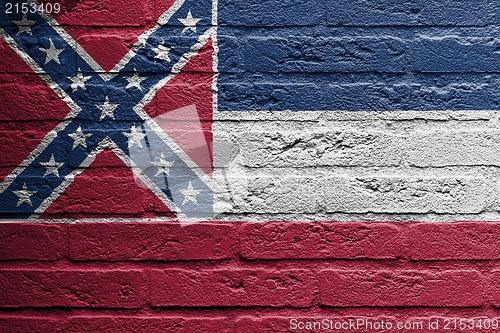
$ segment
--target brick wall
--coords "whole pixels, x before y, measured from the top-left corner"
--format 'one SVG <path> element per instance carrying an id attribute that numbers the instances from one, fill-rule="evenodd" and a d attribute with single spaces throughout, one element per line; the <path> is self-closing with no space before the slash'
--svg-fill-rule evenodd
<path id="1" fill-rule="evenodd" d="M 216 222 L 180 223 L 114 154 L 105 150 L 65 195 L 69 200 L 51 206 L 36 223 L 0 223 L 0 332 L 293 332 L 291 319 L 302 322 L 363 320 L 367 322 L 423 323 L 422 329 L 406 328 L 420 332 L 444 330 L 447 321 L 451 332 L 464 332 L 452 320 L 500 318 L 500 223 L 500 180 L 499 69 L 498 34 L 500 7 L 495 1 L 450 1 L 334 0 L 296 1 L 218 0 L 218 93 L 213 125 L 213 148 L 218 212 Z M 0 65 L 2 101 L 0 177 L 6 177 L 70 111 L 67 105 L 43 81 L 51 72 L 39 79 L 5 42 L 0 42 L 4 55 Z M 120 10 L 114 1 L 112 13 L 104 19 L 91 5 L 83 16 L 59 16 L 60 23 L 72 32 L 94 57 L 106 51 L 89 47 L 103 41 L 108 53 L 125 53 L 132 42 L 124 34 L 137 34 L 151 27 L 172 1 L 139 2 Z M 206 72 L 188 72 L 173 90 L 161 91 L 151 107 L 154 114 L 183 98 L 194 103 L 200 92 L 181 90 Z M 114 55 L 102 63 L 104 70 L 111 69 L 122 56 Z M 18 208 L 0 201 L 1 217 Z M 337 331 L 373 332 L 363 324 L 356 330 L 342 328 Z M 142 75 L 153 76 L 155 68 L 138 68 Z M 437 320 L 439 329 L 427 326 Z M 471 332 L 492 331 L 476 327 Z M 117 133 L 131 129 L 115 127 Z M 212 118 L 207 110 L 204 120 Z"/>
<path id="2" fill-rule="evenodd" d="M 226 168 L 216 170 L 216 175 L 223 183 L 225 173 L 232 205 L 229 211 L 219 217 L 228 220 L 264 220 L 407 221 L 433 221 L 498 220 L 498 134 L 498 111 L 416 111 L 316 112 L 220 112 L 214 127 L 216 142 L 227 141 L 239 147 L 239 154 Z"/>
<path id="3" fill-rule="evenodd" d="M 308 320 L 352 318 L 376 321 L 385 320 L 393 323 L 438 320 L 443 324 L 446 318 L 497 318 L 500 304 L 498 289 L 499 272 L 497 266 L 500 223 L 493 222 L 417 223 L 359 222 L 325 222 L 203 223 L 180 227 L 177 222 L 119 223 L 36 224 L 22 223 L 1 225 L 0 326 L 1 332 L 89 332 L 127 332 L 136 331 L 159 332 L 215 332 L 290 331 L 290 319 Z"/>
<path id="4" fill-rule="evenodd" d="M 219 38 L 220 50 L 219 109 L 224 111 L 233 110 L 440 110 L 479 110 L 498 109 L 496 94 L 498 87 L 497 64 L 499 59 L 495 32 L 498 27 L 500 7 L 496 1 L 445 0 L 398 1 L 388 0 L 375 1 L 361 0 L 322 1 L 228 1 L 219 1 Z"/>

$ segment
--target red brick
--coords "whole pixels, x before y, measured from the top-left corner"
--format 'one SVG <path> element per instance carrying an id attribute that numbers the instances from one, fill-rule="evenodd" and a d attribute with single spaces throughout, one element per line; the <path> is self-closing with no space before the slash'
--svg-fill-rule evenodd
<path id="1" fill-rule="evenodd" d="M 323 259 L 329 258 L 348 259 L 363 258 L 392 259 L 398 257 L 401 252 L 401 239 L 398 229 L 389 223 L 363 223 L 351 222 L 347 223 L 327 222 L 269 222 L 267 223 L 245 223 L 242 228 L 241 253 L 243 257 L 250 259 Z"/>
<path id="2" fill-rule="evenodd" d="M 210 259 L 224 259 L 232 256 L 235 240 L 232 236 L 233 224 L 225 224 L 199 223 L 185 226 L 181 226 L 178 222 L 162 223 L 142 223 L 82 223 L 70 225 L 70 257 L 75 260 L 142 260 L 146 259 L 163 260 L 187 260 Z"/>
<path id="3" fill-rule="evenodd" d="M 153 306 L 235 306 L 306 307 L 310 305 L 313 299 L 314 287 L 312 275 L 308 270 L 279 270 L 245 269 L 203 270 L 199 271 L 172 269 L 170 270 L 153 270 L 151 278 L 151 302 Z"/>
<path id="4" fill-rule="evenodd" d="M 115 153 L 109 150 L 103 150 L 96 158 L 87 169 L 75 177 L 74 181 L 61 194 L 45 211 L 41 218 L 81 218 L 124 217 L 145 217 L 172 216 L 171 212 L 150 189 L 143 184 Z"/>
<path id="5" fill-rule="evenodd" d="M 144 303 L 146 296 L 147 276 L 144 272 L 133 270 L 121 271 L 117 270 L 97 271 L 67 271 L 45 270 L 2 270 L 0 274 L 0 307 L 52 307 L 56 306 L 67 307 L 106 307 L 129 308 L 141 307 Z"/>
<path id="6" fill-rule="evenodd" d="M 48 333 L 63 332 L 64 325 L 64 321 L 53 318 L 41 317 L 0 317 L 0 332 L 5 333 L 31 332 L 44 333 Z"/>
<path id="7" fill-rule="evenodd" d="M 70 318 L 67 332 L 90 332 L 111 333 L 148 332 L 152 333 L 175 332 L 179 333 L 184 332 L 188 333 L 195 332 L 233 332 L 232 326 L 229 322 L 229 318 L 188 318 L 148 317 L 101 317 L 90 316 L 86 317 L 76 317 Z"/>
<path id="8" fill-rule="evenodd" d="M 493 305 L 496 307 L 500 307 L 500 270 L 493 270 L 491 274 L 492 291 Z"/>
<path id="9" fill-rule="evenodd" d="M 291 317 L 266 317 L 262 318 L 258 317 L 239 317 L 236 323 L 236 333 L 257 332 L 286 332 L 290 331 L 290 321 Z"/>
<path id="10" fill-rule="evenodd" d="M 90 56 L 99 63 L 105 71 L 111 71 L 114 67 L 129 51 L 133 44 L 137 42 L 136 36 L 140 35 L 141 31 L 135 31 L 132 29 L 123 30 L 122 34 L 113 34 L 113 31 L 109 32 L 98 30 L 98 34 L 91 34 L 89 35 L 87 31 L 79 31 L 75 28 L 72 29 L 75 30 L 74 35 L 80 35 L 76 39 L 79 45 L 81 45 Z M 84 68 L 85 60 L 79 58 L 80 66 Z"/>
<path id="11" fill-rule="evenodd" d="M 47 218 L 52 214 L 66 215 L 79 213 L 86 214 L 97 214 L 101 213 L 116 214 L 127 214 L 138 215 L 144 213 L 147 204 L 143 195 L 144 189 L 140 188 L 134 181 L 132 177 L 117 177 L 113 175 L 103 175 L 107 170 L 89 168 L 75 177 L 75 181 L 66 189 L 50 207 L 47 211 Z M 112 211 L 110 205 L 115 208 Z M 111 193 L 116 192 L 114 197 Z M 130 176 L 133 172 L 129 170 Z M 96 177 L 91 174 L 98 174 Z M 118 206 L 115 202 L 119 202 Z"/>
<path id="12" fill-rule="evenodd" d="M 0 260 L 22 259 L 43 260 L 55 260 L 66 256 L 67 248 L 67 225 L 55 224 L 19 223 L 2 223 L 0 226 Z"/>
<path id="13" fill-rule="evenodd" d="M 474 222 L 462 222 L 460 223 L 421 223 L 410 225 L 406 233 L 408 257 L 413 260 L 473 260 L 496 259 L 500 259 L 500 223 Z"/>
<path id="14" fill-rule="evenodd" d="M 2 148 L 2 155 L 0 159 L 1 166 L 6 167 L 17 167 L 21 161 L 25 159 L 44 137 L 45 133 L 35 132 L 31 131 L 27 133 L 23 133 L 10 131 L 2 131 L 0 134 L 0 145 Z"/>
<path id="15" fill-rule="evenodd" d="M 319 283 L 321 304 L 332 306 L 347 307 L 372 306 L 419 306 L 442 307 L 464 307 L 479 306 L 483 304 L 484 281 L 479 272 L 460 270 L 436 272 L 428 271 L 394 271 L 382 270 L 378 271 L 352 270 L 325 270 L 320 272 Z"/>
<path id="16" fill-rule="evenodd" d="M 27 74 L 23 75 L 15 74 L 0 74 L 0 79 L 2 83 L 0 85 L 0 116 L 2 121 L 11 120 L 17 121 L 40 120 L 62 120 L 69 113 L 70 109 L 40 78 L 35 74 Z M 35 132 L 36 128 L 34 126 L 31 132 Z M 36 94 L 32 93 L 36 90 Z"/>
<path id="17" fill-rule="evenodd" d="M 151 24 L 153 9 L 150 1 L 131 0 L 86 0 L 84 1 L 63 1 L 61 12 L 53 15 L 60 24 L 72 27 L 77 26 L 92 26 L 107 27 L 111 26 L 124 27 L 144 26 Z M 39 2 L 50 2 L 54 3 L 54 0 L 42 0 Z"/>
<path id="18" fill-rule="evenodd" d="M 17 73 L 33 73 L 33 71 L 19 56 L 2 38 L 0 41 L 0 52 L 2 55 L 2 60 L 0 63 L 0 73 L 10 73 L 8 74 Z M 0 76 L 2 77 L 2 82 L 9 82 L 4 80 L 4 76 Z"/>

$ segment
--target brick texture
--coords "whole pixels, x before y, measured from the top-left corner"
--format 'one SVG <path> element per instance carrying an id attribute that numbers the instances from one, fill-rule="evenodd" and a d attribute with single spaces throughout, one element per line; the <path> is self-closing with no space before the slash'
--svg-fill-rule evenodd
<path id="1" fill-rule="evenodd" d="M 186 260 L 219 259 L 230 258 L 233 254 L 236 243 L 233 233 L 233 226 L 229 224 L 190 225 L 182 227 L 177 223 L 104 223 L 102 224 L 77 224 L 69 226 L 69 231 L 72 241 L 69 246 L 70 250 L 70 257 L 74 260 L 145 260 L 149 259 L 162 260 Z"/>
<path id="2" fill-rule="evenodd" d="M 252 259 L 350 259 L 368 258 L 381 259 L 394 259 L 401 255 L 401 234 L 396 226 L 385 223 L 351 223 L 347 224 L 326 222 L 316 223 L 299 223 L 272 222 L 268 223 L 250 223 L 242 226 L 241 253 L 245 258 Z"/>
<path id="3" fill-rule="evenodd" d="M 68 332 L 83 332 L 87 331 L 106 332 L 129 332 L 133 331 L 138 332 L 152 332 L 156 333 L 165 332 L 230 332 L 232 326 L 227 318 L 209 318 L 211 317 L 189 319 L 170 317 L 142 317 L 108 316 L 104 317 L 86 316 L 71 317 L 66 324 Z"/>
<path id="4" fill-rule="evenodd" d="M 460 223 L 420 223 L 413 225 L 407 229 L 407 241 L 408 257 L 414 260 L 496 260 L 500 255 L 498 246 L 497 231 L 500 226 L 496 223 L 483 223 L 464 222 Z"/>
<path id="5" fill-rule="evenodd" d="M 491 319 L 489 307 L 499 307 L 498 270 L 487 268 L 499 258 L 495 249 L 497 222 L 430 223 L 346 222 L 268 222 L 196 223 L 181 227 L 177 222 L 159 223 L 102 223 L 52 224 L 5 223 L 2 227 L 4 257 L 0 262 L 0 328 L 6 332 L 36 331 L 45 332 L 86 332 L 166 331 L 263 332 L 289 331 L 299 323 L 316 322 L 326 319 L 336 322 L 363 320 L 367 322 L 431 322 L 437 318 L 443 327 L 448 317 L 439 316 L 439 308 L 464 309 L 463 318 L 478 320 Z M 17 250 L 28 247 L 39 239 L 40 245 L 25 252 Z M 475 308 L 476 318 L 465 314 L 467 308 Z M 141 313 L 115 312 L 120 309 L 145 312 Z M 332 316 L 328 309 L 345 309 Z M 414 316 L 417 306 L 425 316 Z M 49 260 L 53 268 L 44 264 Z"/>
<path id="6" fill-rule="evenodd" d="M 400 2 L 387 0 L 379 1 L 376 3 L 360 0 L 352 1 L 342 0 L 335 3 L 329 3 L 328 14 L 328 22 L 333 25 L 344 26 L 483 26 L 492 21 L 493 17 L 492 13 L 488 9 L 488 1 L 479 1 L 475 2 L 475 9 L 473 14 L 469 9 L 470 2 L 461 0 L 457 1 L 449 0 L 443 1 L 427 0 L 415 2 Z"/>
<path id="7" fill-rule="evenodd" d="M 0 330 L 3 332 L 13 333 L 16 332 L 37 332 L 44 333 L 57 332 L 61 332 L 65 328 L 64 321 L 49 317 L 37 317 L 17 316 L 8 316 L 0 318 Z"/>
<path id="8" fill-rule="evenodd" d="M 0 194 L 7 197 L 0 204 L 0 332 L 316 332 L 322 329 L 339 332 L 493 332 L 500 322 L 500 99 L 499 49 L 500 5 L 492 0 L 219 0 L 173 1 L 64 0 L 61 12 L 52 14 L 61 29 L 50 38 L 49 27 L 38 14 L 28 13 L 28 18 L 40 18 L 31 28 L 14 23 L 24 16 L 0 12 Z M 131 133 L 131 124 L 148 134 L 140 148 L 149 155 L 160 142 L 136 115 L 123 109 L 138 106 L 168 133 L 186 147 L 194 141 L 207 146 L 213 156 L 196 164 L 210 171 L 218 213 L 212 221 L 180 221 L 140 179 L 135 164 L 106 148 L 84 171 L 81 161 L 107 135 L 128 154 L 132 145 L 123 132 Z M 62 177 L 44 166 L 50 156 L 33 163 L 44 142 L 69 135 L 56 129 L 78 123 L 93 133 L 75 146 L 71 140 L 54 148 Z M 214 25 L 217 31 L 184 68 L 177 66 L 167 84 L 145 105 L 137 104 L 152 87 L 171 73 L 173 64 L 188 58 L 181 48 L 192 52 L 201 32 Z M 167 124 L 168 112 L 194 107 L 200 120 L 200 141 L 178 122 Z M 19 175 L 16 186 L 27 182 L 36 195 L 28 203 L 5 186 L 23 165 L 32 163 L 36 176 Z M 48 208 L 34 213 L 58 179 L 72 182 Z M 117 72 L 117 66 L 135 44 L 138 52 L 135 64 Z M 185 25 L 169 8 L 183 3 L 182 15 L 191 15 L 198 23 Z M 109 99 L 122 107 L 99 120 L 101 106 Z M 77 71 L 89 78 L 83 85 L 72 86 Z M 44 53 L 54 44 L 62 63 Z M 161 57 L 152 49 L 163 44 L 166 52 Z M 124 85 L 135 74 L 144 81 Z M 149 39 L 137 37 L 156 26 Z M 150 164 L 144 173 L 158 176 Z M 75 42 L 85 50 L 74 53 Z"/>
<path id="9" fill-rule="evenodd" d="M 68 243 L 68 230 L 65 225 L 55 224 L 35 224 L 19 223 L 17 224 L 0 224 L 0 236 L 2 240 L 0 244 L 0 256 L 1 260 L 27 259 L 34 260 L 53 260 L 62 258 L 67 255 Z"/>
<path id="10" fill-rule="evenodd" d="M 51 307 L 55 306 L 68 307 L 107 307 L 128 308 L 141 307 L 144 303 L 147 290 L 147 276 L 145 272 L 134 270 L 119 271 L 101 270 L 86 270 L 82 271 L 56 270 L 1 270 L 0 275 L 1 286 L 0 291 L 0 306 L 5 307 Z"/>
<path id="11" fill-rule="evenodd" d="M 446 271 L 442 272 L 420 271 L 339 271 L 327 270 L 320 273 L 319 279 L 321 303 L 325 305 L 344 307 L 369 306 L 391 306 L 470 307 L 483 305 L 483 279 L 477 271 Z"/>
<path id="12" fill-rule="evenodd" d="M 245 307 L 254 306 L 281 307 L 285 306 L 294 307 L 305 307 L 311 304 L 313 297 L 313 280 L 310 273 L 306 270 L 268 270 L 258 269 L 254 270 L 244 269 L 225 269 L 223 270 L 208 270 L 198 271 L 176 270 L 152 271 L 151 283 L 152 297 L 151 301 L 153 306 L 241 306 Z"/>

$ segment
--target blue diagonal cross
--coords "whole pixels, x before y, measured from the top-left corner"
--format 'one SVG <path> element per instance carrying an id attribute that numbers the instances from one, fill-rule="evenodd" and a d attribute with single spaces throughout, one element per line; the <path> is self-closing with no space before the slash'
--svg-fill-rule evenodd
<path id="1" fill-rule="evenodd" d="M 91 58 L 76 45 L 69 45 L 74 42 L 47 14 L 27 13 L 0 14 L 1 34 L 4 39 L 59 95 L 70 107 L 72 111 L 42 142 L 28 157 L 0 186 L 0 209 L 4 218 L 24 218 L 42 213 L 82 169 L 90 164 L 97 153 L 106 146 L 111 147 L 162 200 L 181 217 L 204 219 L 213 215 L 213 195 L 208 179 L 164 132 L 160 130 L 142 108 L 150 100 L 165 81 L 177 73 L 189 59 L 215 32 L 211 24 L 212 8 L 211 1 L 179 0 L 160 19 L 160 23 L 135 45 L 136 52 L 130 54 L 130 59 L 114 73 L 100 72 Z"/>

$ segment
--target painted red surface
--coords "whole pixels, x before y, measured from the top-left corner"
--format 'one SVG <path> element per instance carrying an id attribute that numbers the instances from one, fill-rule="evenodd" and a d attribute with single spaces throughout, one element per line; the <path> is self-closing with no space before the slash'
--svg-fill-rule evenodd
<path id="1" fill-rule="evenodd" d="M 440 320 L 441 325 L 451 318 L 493 318 L 500 303 L 500 272 L 486 259 L 485 246 L 495 252 L 498 243 L 495 235 L 500 223 L 373 223 L 299 222 L 237 223 L 205 222 L 182 227 L 176 222 L 153 222 L 145 223 L 104 222 L 100 223 L 48 224 L 13 223 L 0 225 L 0 332 L 132 332 L 275 332 L 290 331 L 290 318 L 306 321 L 327 319 L 335 321 L 354 319 L 397 322 Z M 451 243 L 455 245 L 446 260 L 428 259 L 444 250 L 430 247 L 424 257 L 416 244 L 424 231 L 439 229 L 435 236 L 441 244 Z M 426 328 L 417 332 L 434 331 Z M 487 331 L 479 328 L 473 332 Z"/>
<path id="2" fill-rule="evenodd" d="M 45 219 L 54 218 L 108 218 L 119 215 L 125 217 L 139 217 L 174 216 L 168 208 L 146 187 L 142 183 L 116 154 L 110 150 L 103 150 L 85 171 L 75 177 L 75 179 L 71 184 L 47 209 L 41 217 Z"/>

